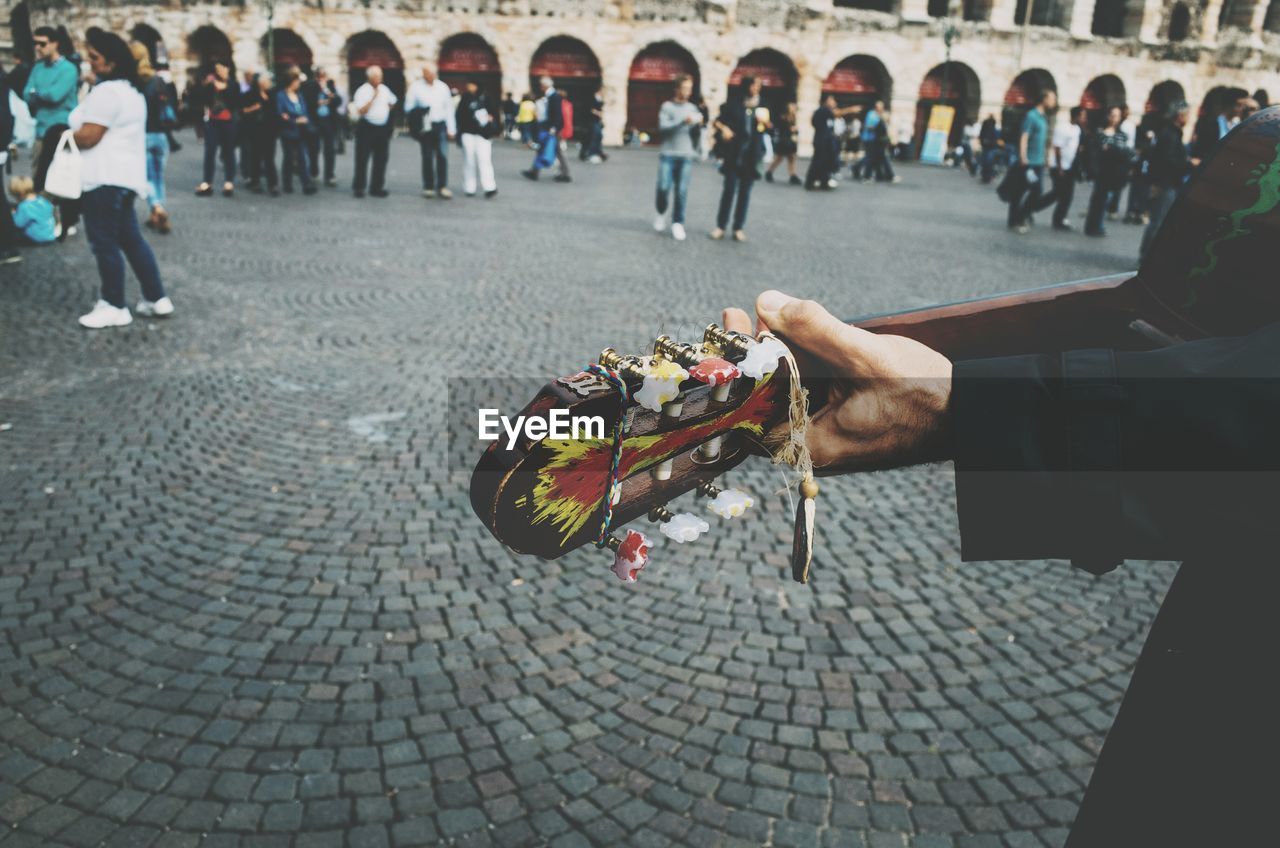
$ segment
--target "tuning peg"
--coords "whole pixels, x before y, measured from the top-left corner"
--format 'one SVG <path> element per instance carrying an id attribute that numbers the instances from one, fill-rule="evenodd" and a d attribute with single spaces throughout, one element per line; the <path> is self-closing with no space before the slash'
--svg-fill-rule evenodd
<path id="1" fill-rule="evenodd" d="M 654 355 L 669 359 L 687 368 L 695 366 L 702 360 L 703 356 L 693 345 L 677 342 L 666 335 L 661 335 L 655 341 L 653 347 Z"/>
<path id="2" fill-rule="evenodd" d="M 656 506 L 650 510 L 648 516 L 651 521 L 660 522 L 659 530 L 665 536 L 678 543 L 690 542 L 695 541 L 704 533 L 710 529 L 709 523 L 692 513 L 685 512 L 672 514 L 665 506 Z"/>
<path id="3" fill-rule="evenodd" d="M 691 377 L 712 387 L 711 397 L 713 401 L 722 402 L 727 400 L 734 380 L 740 376 L 742 372 L 737 366 L 725 359 L 718 357 L 708 357 L 703 359 L 689 371 Z"/>
<path id="4" fill-rule="evenodd" d="M 638 575 L 647 564 L 652 543 L 643 533 L 627 528 L 624 539 L 620 539 L 616 536 L 610 536 L 606 544 L 615 554 L 612 570 L 619 579 L 629 583 L 635 583 Z"/>
<path id="5" fill-rule="evenodd" d="M 626 378 L 635 381 L 640 381 L 644 379 L 645 373 L 641 359 L 635 356 L 620 354 L 612 347 L 603 349 L 598 359 L 599 364 L 617 371 Z"/>
<path id="6" fill-rule="evenodd" d="M 733 331 L 724 330 L 718 324 L 712 323 L 704 330 L 704 342 L 713 346 L 730 355 L 741 356 L 746 354 L 750 346 L 755 340 L 744 334 Z"/>
<path id="7" fill-rule="evenodd" d="M 754 505 L 754 499 L 748 494 L 738 489 L 721 489 L 709 481 L 705 481 L 697 487 L 697 492 L 711 499 L 708 509 L 723 518 L 729 519 L 742 515 L 746 510 Z"/>

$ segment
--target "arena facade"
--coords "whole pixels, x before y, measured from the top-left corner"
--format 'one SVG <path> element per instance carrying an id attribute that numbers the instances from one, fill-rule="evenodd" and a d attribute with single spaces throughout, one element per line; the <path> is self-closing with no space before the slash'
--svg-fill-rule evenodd
<path id="1" fill-rule="evenodd" d="M 28 51 L 31 27 L 62 23 L 77 35 L 92 24 L 131 34 L 167 55 L 178 83 L 216 57 L 228 57 L 240 70 L 265 68 L 270 49 L 277 65 L 322 66 L 353 88 L 370 64 L 384 65 L 395 88 L 426 63 L 438 64 L 445 80 L 475 77 L 490 91 L 524 92 L 534 74 L 551 73 L 578 103 L 601 84 L 606 105 L 606 141 L 618 144 L 629 127 L 649 129 L 676 73 L 693 73 L 700 93 L 714 107 L 744 72 L 763 77 L 771 104 L 796 99 L 807 134 L 807 116 L 827 90 L 846 103 L 881 98 L 890 104 L 899 136 L 918 136 L 931 103 L 953 103 L 965 119 L 1022 107 L 1044 86 L 1055 86 L 1063 103 L 1097 109 L 1123 102 L 1136 111 L 1179 97 L 1198 105 L 1227 89 L 1280 91 L 1280 0 L 731 0 L 325 0 L 268 2 L 165 0 L 154 2 L 75 2 L 28 0 L 11 6 L 3 38 L 19 53 Z M 1020 25 L 1030 4 L 1031 26 Z"/>

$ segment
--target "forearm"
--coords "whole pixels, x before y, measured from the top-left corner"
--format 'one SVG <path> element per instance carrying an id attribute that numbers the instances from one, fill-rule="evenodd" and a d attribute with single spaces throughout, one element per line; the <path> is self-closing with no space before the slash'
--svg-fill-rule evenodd
<path id="1" fill-rule="evenodd" d="M 1069 558 L 1088 570 L 1102 571 L 1125 558 L 1181 559 L 1227 548 L 1252 551 L 1276 544 L 1275 534 L 1262 518 L 1280 510 L 1280 444 L 1273 435 L 1280 419 L 1280 331 L 1280 324 L 1241 339 L 1217 339 L 1142 353 L 1077 352 L 1056 356 L 1030 356 L 956 363 L 952 388 L 950 421 L 964 559 Z"/>

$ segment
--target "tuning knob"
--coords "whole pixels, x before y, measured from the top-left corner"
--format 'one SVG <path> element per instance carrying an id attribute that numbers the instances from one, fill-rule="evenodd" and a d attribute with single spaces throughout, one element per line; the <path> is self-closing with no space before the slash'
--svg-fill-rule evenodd
<path id="1" fill-rule="evenodd" d="M 718 324 L 712 323 L 704 330 L 704 341 L 729 355 L 740 356 L 746 354 L 749 347 L 755 340 L 749 336 L 738 332 L 724 330 Z"/>
<path id="2" fill-rule="evenodd" d="M 712 500 L 708 504 L 708 509 L 719 516 L 728 519 L 742 515 L 746 510 L 754 505 L 754 499 L 748 494 L 738 489 L 721 489 L 708 481 L 699 485 L 696 491 Z"/>
<path id="3" fill-rule="evenodd" d="M 687 368 L 691 368 L 699 363 L 703 357 L 694 346 L 674 341 L 667 335 L 661 335 L 654 342 L 653 349 L 655 356 L 664 357 L 673 361 Z"/>
<path id="4" fill-rule="evenodd" d="M 610 536 L 606 544 L 615 553 L 612 570 L 617 577 L 627 583 L 635 583 L 638 575 L 647 564 L 652 543 L 645 535 L 629 528 L 621 540 L 616 536 Z"/>
<path id="5" fill-rule="evenodd" d="M 678 543 L 682 543 L 696 541 L 701 535 L 710 529 L 709 523 L 692 513 L 685 512 L 673 514 L 663 506 L 657 506 L 650 510 L 648 517 L 652 521 L 660 522 L 659 530 L 666 537 Z"/>
<path id="6" fill-rule="evenodd" d="M 767 337 L 759 341 L 754 341 L 749 347 L 744 357 L 739 361 L 738 365 L 743 375 L 758 380 L 775 371 L 781 359 L 788 355 L 788 350 L 780 341 L 772 337 Z"/>
<path id="7" fill-rule="evenodd" d="M 719 357 L 707 357 L 690 369 L 689 373 L 692 378 L 708 385 L 713 389 L 711 396 L 713 401 L 722 402 L 727 400 L 734 380 L 742 374 L 739 368 L 729 361 Z"/>
<path id="8" fill-rule="evenodd" d="M 672 404 L 680 396 L 680 384 L 689 378 L 689 372 L 674 361 L 663 358 L 657 358 L 643 368 L 642 388 L 634 394 L 637 403 L 646 408 L 656 412 L 662 412 L 669 417 L 678 417 L 681 410 L 679 404 Z"/>

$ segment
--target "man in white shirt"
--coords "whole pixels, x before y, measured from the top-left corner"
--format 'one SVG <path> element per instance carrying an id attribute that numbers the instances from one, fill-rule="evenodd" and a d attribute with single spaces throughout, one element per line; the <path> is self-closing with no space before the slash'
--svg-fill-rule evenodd
<path id="1" fill-rule="evenodd" d="M 1081 105 L 1071 108 L 1069 123 L 1055 127 L 1052 143 L 1055 155 L 1055 164 L 1053 172 L 1053 195 L 1057 198 L 1053 216 L 1053 226 L 1055 230 L 1068 231 L 1073 228 L 1068 218 L 1079 173 L 1079 150 L 1087 122 L 1087 114 Z"/>
<path id="2" fill-rule="evenodd" d="M 453 196 L 447 185 L 448 144 L 456 135 L 454 99 L 450 87 L 436 76 L 434 69 L 430 66 L 425 66 L 422 71 L 422 77 L 411 85 L 406 95 L 406 111 L 411 115 L 417 110 L 425 110 L 422 119 L 422 129 L 418 139 L 421 149 L 423 192 L 424 197 L 438 197 L 448 200 Z"/>
<path id="3" fill-rule="evenodd" d="M 383 70 L 375 65 L 368 68 L 366 74 L 367 81 L 358 88 L 353 96 L 350 107 L 351 113 L 359 117 L 356 132 L 356 157 L 353 193 L 358 198 L 364 197 L 370 156 L 372 159 L 372 175 L 368 183 L 370 195 L 380 198 L 388 196 L 385 186 L 385 175 L 393 126 L 391 122 L 392 108 L 397 102 L 397 97 L 383 82 Z"/>

